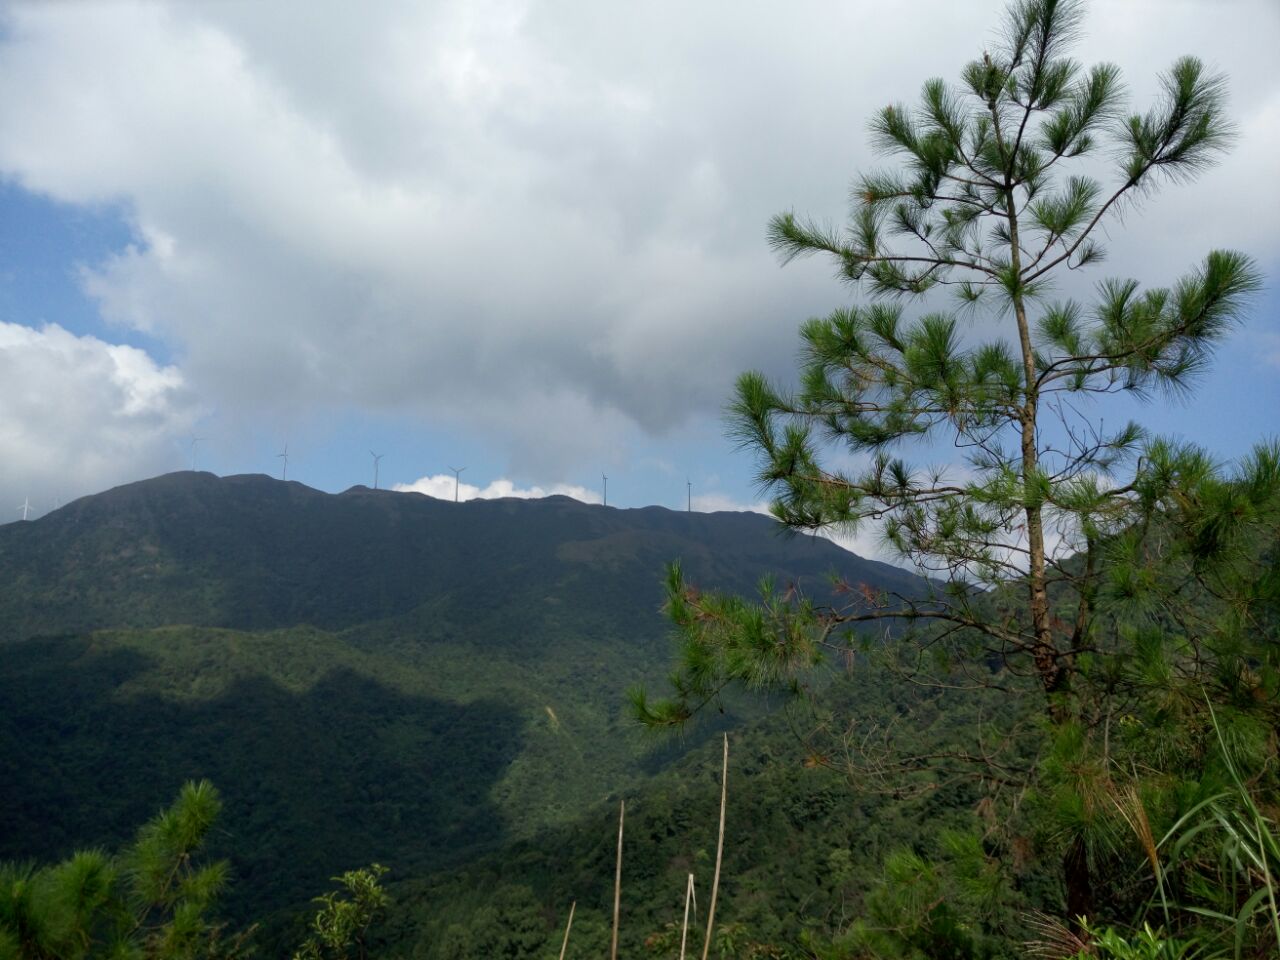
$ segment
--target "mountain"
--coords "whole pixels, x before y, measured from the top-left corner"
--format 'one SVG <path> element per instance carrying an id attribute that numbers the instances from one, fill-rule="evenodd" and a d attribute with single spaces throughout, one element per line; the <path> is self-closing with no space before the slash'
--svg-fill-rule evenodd
<path id="1" fill-rule="evenodd" d="M 175 473 L 85 497 L 33 522 L 15 522 L 0 528 L 0 635 L 8 639 L 121 627 L 148 628 L 182 623 L 253 631 L 306 624 L 331 631 L 403 615 L 444 598 L 478 613 L 520 605 L 519 618 L 546 619 L 552 606 L 576 603 L 601 612 L 617 627 L 652 626 L 663 563 L 679 557 L 699 582 L 747 591 L 767 572 L 820 585 L 829 571 L 906 593 L 919 589 L 919 580 L 898 568 L 856 557 L 825 540 L 783 535 L 774 521 L 753 513 L 686 514 L 657 507 L 626 511 L 586 504 L 567 498 L 480 500 L 457 504 L 419 495 L 356 487 L 336 496 L 257 474 L 222 478 L 206 473 Z"/>
<path id="2" fill-rule="evenodd" d="M 260 476 L 177 473 L 88 496 L 38 520 L 0 526 L 0 859 L 63 856 L 79 846 L 116 845 L 191 778 L 209 777 L 228 802 L 216 851 L 232 859 L 241 911 L 279 908 L 304 901 L 338 871 L 377 859 L 394 865 L 401 876 L 429 874 L 553 829 L 570 830 L 597 801 L 665 770 L 698 741 L 657 744 L 640 739 L 623 711 L 624 691 L 634 683 L 661 684 L 671 652 L 661 609 L 663 565 L 678 558 L 701 585 L 747 592 L 766 574 L 820 595 L 832 575 L 910 596 L 922 593 L 926 583 L 897 568 L 859 558 L 824 540 L 783 535 L 771 519 L 750 513 L 688 514 L 656 507 L 621 511 L 562 498 L 455 502 L 359 487 L 334 495 Z"/>

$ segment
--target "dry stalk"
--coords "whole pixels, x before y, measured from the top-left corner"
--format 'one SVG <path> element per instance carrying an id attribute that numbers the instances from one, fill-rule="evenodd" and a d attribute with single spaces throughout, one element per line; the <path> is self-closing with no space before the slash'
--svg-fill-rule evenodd
<path id="1" fill-rule="evenodd" d="M 1158 848 L 1145 807 L 1136 786 L 1131 783 L 1110 798 L 1117 810 L 1137 837 L 1152 868 L 1155 877 L 1159 882 L 1161 875 L 1161 869 Z"/>
<path id="2" fill-rule="evenodd" d="M 620 801 L 620 809 L 615 884 L 613 924 L 611 947 L 611 960 L 617 960 L 620 916 L 620 900 L 622 865 L 623 832 L 625 812 L 625 801 Z"/>
<path id="3" fill-rule="evenodd" d="M 685 960 L 690 908 L 690 904 L 694 897 L 694 876 L 691 872 L 688 876 L 681 941 L 679 960 Z"/>
<path id="4" fill-rule="evenodd" d="M 708 923 L 702 956 L 702 960 L 707 960 L 710 951 L 712 934 L 721 868 L 725 827 L 725 816 L 727 793 L 728 755 L 728 740 L 726 732 L 724 739 L 722 779 L 722 788 L 716 861 L 708 913 Z"/>
<path id="5" fill-rule="evenodd" d="M 576 900 L 571 904 L 571 908 L 567 923 L 561 950 L 559 956 L 559 960 L 565 960 L 566 953 L 569 940 L 570 931 L 576 907 Z"/>

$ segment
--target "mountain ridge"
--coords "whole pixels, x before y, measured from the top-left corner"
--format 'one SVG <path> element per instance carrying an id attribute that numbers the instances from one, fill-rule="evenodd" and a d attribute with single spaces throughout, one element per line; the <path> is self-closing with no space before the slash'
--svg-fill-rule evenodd
<path id="1" fill-rule="evenodd" d="M 133 483 L 79 499 L 39 519 L 0 526 L 0 631 L 9 638 L 123 627 L 150 628 L 175 624 L 261 629 L 304 624 L 335 630 L 409 610 L 478 576 L 569 576 L 584 565 L 601 564 L 612 570 L 644 563 L 654 584 L 666 562 L 682 558 L 694 576 L 709 585 L 748 590 L 767 572 L 821 582 L 830 571 L 905 593 L 918 593 L 925 581 L 897 567 L 862 558 L 825 539 L 787 536 L 773 519 L 750 512 L 687 513 L 656 506 L 624 509 L 584 503 L 562 496 L 537 499 L 506 498 L 455 503 L 421 494 L 353 487 L 336 495 L 254 473 L 227 477 L 184 471 Z M 717 555 L 733 553 L 734 563 L 719 562 Z"/>

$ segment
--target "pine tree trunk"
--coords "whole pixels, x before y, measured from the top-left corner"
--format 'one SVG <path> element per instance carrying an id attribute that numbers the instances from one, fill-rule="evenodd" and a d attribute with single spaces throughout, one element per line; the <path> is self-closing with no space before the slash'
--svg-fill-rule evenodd
<path id="1" fill-rule="evenodd" d="M 1092 913 L 1092 884 L 1085 843 L 1082 837 L 1076 836 L 1064 856 L 1063 867 L 1067 914 L 1072 929 L 1080 930 L 1080 918 L 1088 918 Z"/>
<path id="2" fill-rule="evenodd" d="M 1035 641 L 1033 653 L 1034 664 L 1042 687 L 1049 699 L 1047 707 L 1050 718 L 1057 724 L 1067 719 L 1067 709 L 1060 696 L 1066 689 L 1069 678 L 1059 661 L 1057 647 L 1053 640 L 1050 608 L 1047 594 L 1046 563 L 1042 507 L 1030 496 L 1038 468 L 1037 432 L 1038 416 L 1038 386 L 1034 352 L 1022 290 L 1015 290 L 1012 297 L 1024 369 L 1025 394 L 1021 415 L 1021 471 L 1026 501 L 1025 518 L 1028 554 L 1028 583 L 1029 604 Z M 1021 274 L 1018 221 L 1012 188 L 1006 192 L 1011 245 L 1011 267 L 1016 276 Z"/>

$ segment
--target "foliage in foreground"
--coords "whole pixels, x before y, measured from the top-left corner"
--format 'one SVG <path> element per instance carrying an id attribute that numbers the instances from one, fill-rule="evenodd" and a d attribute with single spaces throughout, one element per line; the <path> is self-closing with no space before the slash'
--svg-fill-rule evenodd
<path id="1" fill-rule="evenodd" d="M 173 804 L 142 827 L 131 845 L 115 856 L 99 851 L 83 851 L 58 864 L 43 867 L 0 862 L 0 960 L 81 960 L 92 956 L 122 960 L 225 960 L 252 955 L 253 926 L 230 934 L 216 916 L 217 901 L 228 885 L 227 862 L 201 862 L 206 839 L 222 808 L 218 793 L 207 781 L 186 783 Z M 324 894 L 309 937 L 295 955 L 298 960 L 334 960 L 367 957 L 364 933 L 390 902 L 378 883 L 385 869 L 375 864 L 371 868 L 348 872 L 338 879 L 345 892 Z"/>
<path id="2" fill-rule="evenodd" d="M 369 955 L 366 939 L 369 928 L 392 902 L 380 885 L 380 879 L 388 869 L 376 863 L 367 868 L 347 872 L 336 878 L 342 889 L 322 895 L 316 899 L 322 906 L 313 919 L 311 933 L 294 956 L 294 960 L 337 960 L 353 955 L 359 960 L 365 960 Z"/>
<path id="3" fill-rule="evenodd" d="M 133 844 L 117 857 L 98 851 L 79 852 L 61 864 L 39 868 L 18 864 L 0 865 L 0 957 L 37 960 L 94 956 L 176 958 L 200 956 L 233 957 L 242 951 L 244 935 L 224 939 L 222 928 L 212 920 L 213 905 L 227 883 L 227 864 L 223 861 L 198 865 L 197 858 L 222 805 L 215 790 L 208 782 L 186 784 L 174 804 L 140 829 Z"/>

